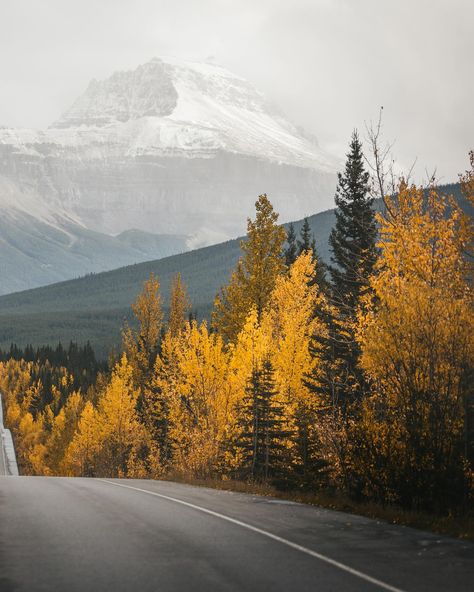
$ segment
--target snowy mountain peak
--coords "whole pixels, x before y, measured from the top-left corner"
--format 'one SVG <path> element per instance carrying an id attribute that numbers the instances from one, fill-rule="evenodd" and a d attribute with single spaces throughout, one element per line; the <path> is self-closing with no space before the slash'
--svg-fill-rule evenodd
<path id="1" fill-rule="evenodd" d="M 0 266 L 13 281 L 0 285 L 0 291 L 31 287 L 77 275 L 141 261 L 238 236 L 245 231 L 245 219 L 252 214 L 256 197 L 266 191 L 283 220 L 297 219 L 332 205 L 338 161 L 319 147 L 316 140 L 291 123 L 247 81 L 215 63 L 201 63 L 161 57 L 128 71 L 117 72 L 104 80 L 92 80 L 85 91 L 54 125 L 45 130 L 0 127 Z"/>
<path id="2" fill-rule="evenodd" d="M 86 90 L 58 122 L 54 123 L 51 127 L 58 128 L 82 126 L 101 126 L 118 122 L 125 122 L 143 117 L 167 117 L 174 113 L 180 99 L 181 106 L 205 100 L 259 112 L 271 110 L 260 93 L 244 80 L 225 69 L 214 64 L 181 61 L 171 58 L 154 58 L 149 62 L 139 66 L 134 70 L 117 72 L 103 81 L 92 80 Z M 185 113 L 181 107 L 178 114 L 185 119 L 196 116 L 196 109 Z"/>
<path id="3" fill-rule="evenodd" d="M 103 81 L 92 80 L 85 92 L 62 117 L 59 121 L 53 124 L 53 128 L 75 127 L 84 125 L 89 126 L 101 126 L 117 122 L 125 122 L 147 116 L 163 117 L 171 114 L 176 106 L 178 97 L 176 89 L 173 85 L 170 69 L 160 59 L 154 59 L 148 63 L 140 66 L 133 71 L 117 72 L 107 79 Z"/>
<path id="4" fill-rule="evenodd" d="M 59 144 L 83 143 L 87 138 L 97 146 L 104 142 L 125 147 L 127 156 L 177 156 L 209 158 L 222 151 L 257 157 L 275 162 L 318 169 L 327 172 L 335 172 L 338 162 L 319 148 L 315 139 L 304 134 L 294 125 L 286 119 L 247 81 L 216 64 L 184 61 L 173 58 L 155 58 L 133 70 L 117 72 L 103 81 L 93 80 L 85 91 L 73 105 L 49 130 Z"/>

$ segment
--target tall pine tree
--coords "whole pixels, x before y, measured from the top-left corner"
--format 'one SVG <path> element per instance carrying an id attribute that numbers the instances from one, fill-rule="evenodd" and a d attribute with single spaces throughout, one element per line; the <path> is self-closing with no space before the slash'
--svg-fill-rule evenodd
<path id="1" fill-rule="evenodd" d="M 303 253 L 301 252 L 312 250 L 314 254 L 316 250 L 314 235 L 312 234 L 310 225 L 307 217 L 305 217 L 300 232 L 300 239 L 297 239 L 298 253 L 299 254 Z"/>
<path id="2" fill-rule="evenodd" d="M 284 251 L 285 255 L 285 261 L 287 268 L 290 268 L 291 266 L 296 260 L 298 253 L 298 251 L 296 239 L 296 235 L 293 223 L 290 223 L 288 227 L 287 237 L 286 242 L 287 242 L 287 246 Z"/>
<path id="3" fill-rule="evenodd" d="M 373 199 L 370 194 L 369 174 L 364 167 L 362 147 L 357 131 L 353 131 L 344 171 L 338 174 L 338 185 L 335 197 L 336 207 L 336 223 L 330 235 L 329 241 L 332 252 L 330 269 L 332 298 L 336 316 L 332 319 L 331 330 L 333 343 L 330 349 L 335 358 L 335 365 L 340 371 L 339 384 L 344 392 L 345 399 L 354 395 L 355 391 L 361 387 L 361 378 L 357 367 L 360 351 L 355 339 L 355 326 L 357 310 L 363 297 L 369 289 L 369 278 L 372 273 L 377 256 L 375 244 L 377 232 L 373 203 Z"/>
<path id="4" fill-rule="evenodd" d="M 304 252 L 312 251 L 313 260 L 316 264 L 316 270 L 314 282 L 321 291 L 326 292 L 327 286 L 327 280 L 326 276 L 327 272 L 327 266 L 319 255 L 316 246 L 316 242 L 307 217 L 305 217 L 300 232 L 300 239 L 297 239 L 297 256 L 301 255 Z"/>

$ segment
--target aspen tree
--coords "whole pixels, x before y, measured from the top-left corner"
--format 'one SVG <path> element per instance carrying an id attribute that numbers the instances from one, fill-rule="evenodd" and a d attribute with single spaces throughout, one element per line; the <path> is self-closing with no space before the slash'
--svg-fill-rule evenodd
<path id="1" fill-rule="evenodd" d="M 169 410 L 169 434 L 172 450 L 172 467 L 180 472 L 190 472 L 200 477 L 208 476 L 218 471 L 223 459 L 225 443 L 233 406 L 231 385 L 228 379 L 229 365 L 229 356 L 219 335 L 210 333 L 205 322 L 199 326 L 193 321 L 185 330 L 179 347 L 174 350 L 175 362 L 158 379 Z"/>
<path id="2" fill-rule="evenodd" d="M 149 434 L 150 438 L 156 437 L 155 431 L 157 419 L 156 415 L 157 409 L 156 401 L 159 395 L 153 388 L 153 374 L 159 348 L 163 322 L 162 300 L 158 278 L 151 273 L 149 279 L 144 283 L 142 291 L 132 305 L 132 309 L 138 323 L 138 329 L 134 330 L 127 326 L 123 332 L 123 338 L 124 350 L 133 373 L 133 381 L 138 391 L 136 404 L 139 415 Z M 150 456 L 150 449 L 147 453 L 144 448 L 142 452 L 146 456 Z"/>
<path id="3" fill-rule="evenodd" d="M 314 313 L 316 309 L 326 306 L 325 296 L 314 286 L 315 268 L 318 263 L 314 261 L 312 251 L 302 253 L 291 267 L 288 275 L 277 278 L 276 285 L 271 297 L 267 315 L 271 324 L 272 336 L 271 357 L 275 375 L 275 382 L 283 407 L 287 431 L 293 434 L 292 442 L 287 442 L 287 446 L 293 448 L 293 463 L 300 478 L 307 479 L 309 474 L 313 469 L 317 474 L 316 465 L 320 464 L 321 452 L 318 448 L 317 425 L 317 414 L 322 405 L 320 398 L 308 388 L 307 379 L 309 374 L 318 377 L 322 372 L 320 355 L 311 354 L 311 344 L 315 337 L 321 338 L 327 335 L 327 328 Z"/>
<path id="4" fill-rule="evenodd" d="M 66 403 L 52 419 L 50 428 L 46 443 L 47 452 L 46 457 L 46 462 L 52 474 L 59 475 L 63 474 L 67 469 L 64 458 L 69 445 L 73 438 L 78 426 L 81 415 L 85 402 L 80 392 L 73 392 L 67 399 Z"/>
<path id="5" fill-rule="evenodd" d="M 90 401 L 87 401 L 81 414 L 76 431 L 73 438 L 66 451 L 64 460 L 65 474 L 73 476 L 83 476 L 87 477 L 100 476 L 100 468 L 98 465 L 98 460 L 103 440 L 101 426 L 96 409 Z"/>
<path id="6" fill-rule="evenodd" d="M 409 187 L 402 183 L 396 200 L 389 200 L 391 214 L 379 217 L 381 254 L 370 282 L 375 298 L 367 298 L 366 309 L 359 312 L 357 339 L 361 348 L 361 366 L 374 385 L 374 393 L 364 406 L 364 415 L 355 431 L 359 438 L 360 447 L 354 464 L 367 492 L 385 498 L 394 499 L 405 506 L 422 505 L 428 510 L 457 503 L 466 486 L 463 429 L 466 397 L 472 396 L 474 359 L 474 322 L 472 286 L 466 282 L 466 259 L 464 255 L 468 237 L 461 222 L 462 213 L 453 202 L 432 188 L 426 196 L 422 188 Z"/>
<path id="7" fill-rule="evenodd" d="M 247 219 L 247 239 L 241 242 L 242 257 L 232 275 L 229 283 L 216 298 L 213 314 L 213 325 L 221 334 L 226 341 L 235 342 L 240 331 L 243 327 L 248 314 L 253 307 L 256 311 L 259 321 L 267 304 L 275 284 L 276 278 L 284 271 L 285 263 L 283 252 L 283 248 L 286 236 L 284 229 L 277 224 L 278 215 L 274 210 L 267 196 L 264 194 L 259 196 L 256 205 L 256 217 L 254 221 Z"/>
<path id="8" fill-rule="evenodd" d="M 124 353 L 121 359 L 116 365 L 105 390 L 99 397 L 96 409 L 88 402 L 81 415 L 77 431 L 69 447 L 68 456 L 72 467 L 78 467 L 91 476 L 106 476 L 110 477 L 127 476 L 129 459 L 133 456 L 135 461 L 137 451 L 147 439 L 143 426 L 140 424 L 136 408 L 138 392 L 133 383 L 133 370 Z"/>
<path id="9" fill-rule="evenodd" d="M 127 326 L 123 332 L 124 349 L 133 368 L 135 382 L 141 388 L 147 383 L 155 363 L 163 320 L 162 301 L 159 280 L 151 273 L 149 279 L 144 283 L 142 292 L 138 296 L 132 305 L 132 309 L 138 323 L 138 329 L 134 330 Z"/>

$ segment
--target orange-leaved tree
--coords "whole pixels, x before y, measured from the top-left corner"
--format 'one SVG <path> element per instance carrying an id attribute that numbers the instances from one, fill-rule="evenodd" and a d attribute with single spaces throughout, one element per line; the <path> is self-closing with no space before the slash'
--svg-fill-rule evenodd
<path id="1" fill-rule="evenodd" d="M 309 375 L 316 376 L 322 372 L 322 359 L 317 355 L 312 355 L 311 344 L 315 337 L 321 338 L 327 335 L 327 329 L 315 311 L 328 305 L 315 280 L 317 263 L 313 259 L 313 253 L 309 251 L 302 253 L 289 269 L 289 273 L 278 277 L 262 324 L 270 323 L 271 343 L 271 357 L 275 373 L 275 383 L 284 412 L 287 431 L 293 434 L 293 438 L 285 444 L 292 449 L 293 478 L 302 483 L 317 480 L 321 469 L 326 464 L 322 461 L 317 429 L 318 425 L 318 413 L 322 405 L 321 399 L 308 388 L 307 379 Z"/>
<path id="2" fill-rule="evenodd" d="M 428 509 L 447 507 L 460 503 L 466 495 L 467 487 L 465 439 L 466 421 L 466 402 L 471 398 L 474 385 L 474 326 L 472 286 L 466 280 L 465 248 L 469 239 L 461 211 L 453 201 L 432 188 L 426 190 L 401 183 L 397 197 L 389 201 L 389 215 L 379 216 L 381 253 L 370 283 L 374 296 L 359 315 L 357 336 L 362 352 L 360 364 L 373 386 L 373 394 L 364 404 L 361 418 L 354 431 L 356 456 L 353 467 L 358 476 L 360 489 L 365 493 L 386 500 L 394 500 L 406 506 L 423 506 Z"/>
<path id="3" fill-rule="evenodd" d="M 147 436 L 143 426 L 140 422 L 136 409 L 138 392 L 133 382 L 133 370 L 124 353 L 122 358 L 116 365 L 104 392 L 100 394 L 96 409 L 90 402 L 86 404 L 80 418 L 77 431 L 68 449 L 67 456 L 68 469 L 73 474 L 92 476 L 106 476 L 110 477 L 144 475 L 145 467 L 140 461 L 140 450 L 147 442 Z"/>
<path id="4" fill-rule="evenodd" d="M 229 355 L 226 351 L 221 337 L 215 333 L 210 333 L 204 321 L 200 326 L 194 321 L 188 324 L 178 339 L 168 334 L 163 342 L 162 354 L 157 361 L 155 383 L 160 390 L 167 409 L 168 421 L 167 433 L 171 468 L 176 471 L 200 477 L 206 477 L 217 473 L 222 469 L 229 426 L 232 424 L 233 398 L 232 384 L 229 378 Z"/>
<path id="5" fill-rule="evenodd" d="M 252 308 L 256 310 L 258 320 L 260 320 L 274 287 L 276 279 L 285 269 L 283 250 L 286 234 L 283 228 L 277 224 L 278 216 L 265 193 L 259 196 L 256 205 L 256 220 L 247 220 L 247 239 L 241 242 L 242 257 L 232 275 L 229 283 L 216 298 L 213 314 L 213 325 L 220 333 L 226 341 L 235 342 Z"/>

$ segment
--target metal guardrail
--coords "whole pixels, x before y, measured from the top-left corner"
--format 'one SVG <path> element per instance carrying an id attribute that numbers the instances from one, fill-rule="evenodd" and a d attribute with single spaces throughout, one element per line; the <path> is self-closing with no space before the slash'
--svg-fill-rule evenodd
<path id="1" fill-rule="evenodd" d="M 3 419 L 3 407 L 1 393 L 0 395 L 0 443 L 1 467 L 3 467 L 3 475 L 10 476 L 18 476 L 19 474 L 14 445 L 10 429 L 4 428 Z"/>

